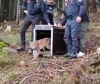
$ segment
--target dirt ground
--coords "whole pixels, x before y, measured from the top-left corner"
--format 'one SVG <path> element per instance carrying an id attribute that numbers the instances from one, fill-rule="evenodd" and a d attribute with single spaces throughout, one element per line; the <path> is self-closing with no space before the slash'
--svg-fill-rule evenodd
<path id="1" fill-rule="evenodd" d="M 96 73 L 96 71 L 93 67 L 93 66 L 91 66 L 92 62 L 94 63 L 92 59 L 92 61 L 88 60 L 95 57 L 95 55 L 96 54 L 94 54 L 98 45 L 100 44 L 100 29 L 96 29 L 97 28 L 93 29 L 88 29 L 87 32 L 88 38 L 87 36 L 86 45 L 86 52 L 87 52 L 86 56 L 83 56 L 85 57 L 70 60 L 61 56 L 56 56 L 48 58 L 38 58 L 38 60 L 33 61 L 32 58 L 33 58 L 32 55 L 28 55 L 28 54 L 24 52 L 19 54 L 18 58 L 20 57 L 21 59 L 19 63 L 22 62 L 23 62 L 22 64 L 18 64 L 17 66 L 19 69 L 19 71 L 24 71 L 16 75 L 8 81 L 3 84 L 67 84 L 66 82 L 71 73 L 73 73 L 78 76 L 78 81 L 81 81 L 78 83 L 67 83 L 70 84 L 99 84 L 100 82 L 100 81 L 98 82 L 96 78 L 95 78 L 97 73 L 100 74 L 98 70 Z M 81 71 L 77 71 L 77 69 L 74 70 L 75 66 L 76 67 Z M 90 67 L 90 71 L 89 72 L 88 67 Z M 72 81 L 71 79 L 73 78 L 70 78 L 70 81 Z M 94 70 L 91 70 L 91 67 L 92 67 L 92 69 Z M 98 55 L 96 56 L 97 58 L 98 56 Z M 88 62 L 85 61 L 87 60 Z M 81 66 L 82 68 L 79 67 Z M 80 70 L 82 69 L 83 71 Z M 98 66 L 100 66 L 99 64 Z M 94 80 L 93 78 L 94 76 Z M 100 63 L 100 60 L 99 61 Z M 16 65 L 15 66 L 16 68 Z M 98 76 L 97 77 L 98 79 Z M 99 78 L 100 80 L 100 77 Z"/>
<path id="2" fill-rule="evenodd" d="M 86 39 L 86 54 L 84 57 L 80 57 L 76 59 L 72 59 L 64 58 L 61 54 L 60 56 L 46 57 L 40 57 L 36 60 L 33 60 L 33 56 L 28 54 L 28 50 L 27 48 L 25 52 L 17 53 L 11 53 L 10 52 L 9 57 L 4 57 L 3 59 L 7 58 L 11 58 L 13 61 L 10 63 L 13 65 L 6 65 L 2 67 L 0 68 L 0 84 L 100 84 L 100 55 L 96 54 L 96 50 L 99 45 L 100 47 L 100 27 L 99 18 L 95 17 L 96 18 L 91 19 L 91 21 L 87 30 Z M 16 43 L 12 42 L 10 46 L 14 49 L 16 49 Z M 91 22 L 94 20 L 95 20 L 95 22 Z M 17 35 L 15 34 L 17 33 L 13 34 L 11 35 Z M 15 38 L 14 36 L 11 38 Z M 1 34 L 4 35 L 6 34 Z M 91 16 L 92 18 L 92 15 Z M 17 37 L 16 38 L 17 40 Z"/>

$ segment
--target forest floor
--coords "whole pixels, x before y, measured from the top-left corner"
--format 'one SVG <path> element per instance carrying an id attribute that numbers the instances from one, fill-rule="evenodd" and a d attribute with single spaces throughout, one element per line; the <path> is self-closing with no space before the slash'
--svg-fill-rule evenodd
<path id="1" fill-rule="evenodd" d="M 9 49 L 11 49 L 11 51 L 6 51 L 2 49 L 0 49 L 0 84 L 100 84 L 100 53 L 99 56 L 96 52 L 97 47 L 100 46 L 100 18 L 100 14 L 98 13 L 95 14 L 91 14 L 90 17 L 91 20 L 88 27 L 86 37 L 86 54 L 84 57 L 80 57 L 76 59 L 72 59 L 64 58 L 62 55 L 50 57 L 41 57 L 36 60 L 33 60 L 33 56 L 28 54 L 28 43 L 30 39 L 30 33 L 31 32 L 27 32 L 26 37 L 27 35 L 27 44 L 26 51 L 24 52 L 19 52 L 21 53 L 16 52 L 16 48 L 20 42 L 19 35 L 20 26 L 13 26 L 13 28 L 11 32 L 4 32 L 4 30 L 1 30 L 0 33 L 0 40 L 4 41 L 5 43 L 9 43 L 8 48 Z M 30 31 L 30 29 L 28 30 Z"/>

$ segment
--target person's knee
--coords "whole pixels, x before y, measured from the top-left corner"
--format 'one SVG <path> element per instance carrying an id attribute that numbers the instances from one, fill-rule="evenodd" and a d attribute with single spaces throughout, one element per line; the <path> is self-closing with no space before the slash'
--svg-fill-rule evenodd
<path id="1" fill-rule="evenodd" d="M 75 32 L 74 31 L 71 35 L 72 40 L 77 40 L 78 36 L 79 35 Z"/>
<path id="2" fill-rule="evenodd" d="M 20 30 L 20 34 L 22 34 L 26 32 L 25 30 Z"/>
<path id="3" fill-rule="evenodd" d="M 79 36 L 78 34 L 79 38 L 80 39 L 84 39 L 85 37 L 85 32 L 79 32 Z"/>
<path id="4" fill-rule="evenodd" d="M 64 35 L 64 41 L 67 43 L 71 37 L 70 35 L 66 35 L 65 37 Z"/>

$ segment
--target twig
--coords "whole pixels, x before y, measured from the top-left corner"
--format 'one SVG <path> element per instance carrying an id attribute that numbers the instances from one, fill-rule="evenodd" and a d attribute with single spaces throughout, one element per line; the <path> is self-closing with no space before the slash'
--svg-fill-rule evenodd
<path id="1" fill-rule="evenodd" d="M 62 71 L 72 72 L 72 71 L 67 69 L 64 67 L 63 67 L 60 65 L 54 63 L 50 63 L 57 66 L 62 69 Z"/>
<path id="2" fill-rule="evenodd" d="M 65 69 L 65 67 L 62 67 L 62 66 L 55 63 L 49 63 L 47 64 L 52 64 L 58 66 L 60 68 Z"/>
<path id="3" fill-rule="evenodd" d="M 32 75 L 27 75 L 29 76 L 24 77 L 24 79 L 22 79 L 22 81 L 18 84 L 22 84 L 25 80 L 31 76 Z"/>
<path id="4" fill-rule="evenodd" d="M 100 38 L 98 41 L 98 42 L 95 47 L 93 51 L 96 50 L 96 49 L 98 46 L 100 42 Z"/>
<path id="5" fill-rule="evenodd" d="M 36 76 L 46 78 L 48 78 L 47 76 L 38 74 L 33 74 L 29 75 L 23 78 L 21 82 L 18 84 L 23 84 L 24 81 L 28 78 L 33 75 Z M 54 83 L 51 78 L 49 78 L 50 80 L 51 81 Z"/>

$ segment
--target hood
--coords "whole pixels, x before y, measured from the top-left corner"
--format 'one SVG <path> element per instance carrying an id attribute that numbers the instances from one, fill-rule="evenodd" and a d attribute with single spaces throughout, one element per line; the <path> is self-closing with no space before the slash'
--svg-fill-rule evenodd
<path id="1" fill-rule="evenodd" d="M 43 0 L 46 5 L 49 5 L 48 0 Z M 54 2 L 50 5 L 55 5 L 55 2 Z"/>

